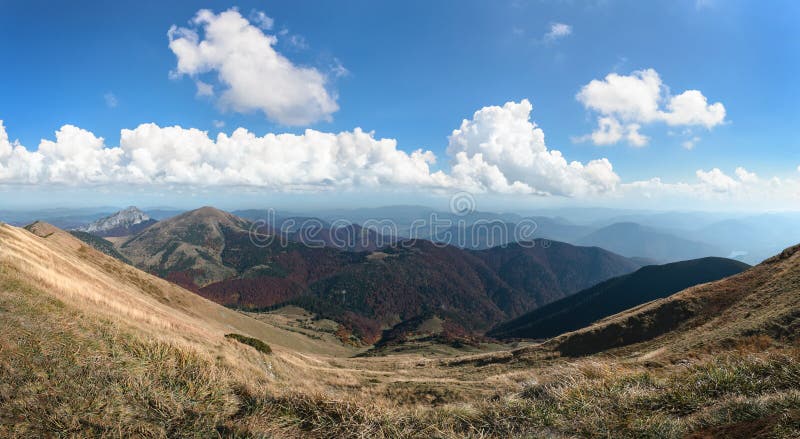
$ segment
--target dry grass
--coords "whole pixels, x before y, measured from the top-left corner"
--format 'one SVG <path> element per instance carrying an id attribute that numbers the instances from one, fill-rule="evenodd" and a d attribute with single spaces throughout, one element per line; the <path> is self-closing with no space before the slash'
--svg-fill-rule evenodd
<path id="1" fill-rule="evenodd" d="M 192 436 L 214 431 L 215 426 L 235 412 L 238 405 L 231 387 L 239 381 L 231 370 L 194 351 L 158 341 L 146 341 L 121 331 L 114 323 L 89 317 L 15 279 L 9 268 L 3 266 L 0 305 L 0 333 L 10 335 L 4 338 L 0 347 L 0 437 L 95 436 L 104 435 L 158 437 Z"/>
<path id="2" fill-rule="evenodd" d="M 426 359 L 416 355 L 399 355 L 388 358 L 343 358 L 311 338 L 280 329 L 223 308 L 91 250 L 56 230 L 42 230 L 44 238 L 5 225 L 0 228 L 0 335 L 0 437 L 337 437 L 354 438 L 657 437 L 712 436 L 800 437 L 800 353 L 783 339 L 753 333 L 712 356 L 698 351 L 678 357 L 676 351 L 648 345 L 620 357 L 606 355 L 568 360 L 540 347 L 454 359 Z M 267 355 L 224 336 L 234 332 L 269 343 L 274 353 Z"/>
<path id="3" fill-rule="evenodd" d="M 591 326 L 558 337 L 550 341 L 549 346 L 567 355 L 586 355 L 631 345 L 637 350 L 667 346 L 672 352 L 690 352 L 732 348 L 750 337 L 766 336 L 796 344 L 800 330 L 800 247 L 787 250 L 781 255 L 737 275 L 718 281 L 689 288 L 669 297 L 645 304 L 606 318 Z"/>

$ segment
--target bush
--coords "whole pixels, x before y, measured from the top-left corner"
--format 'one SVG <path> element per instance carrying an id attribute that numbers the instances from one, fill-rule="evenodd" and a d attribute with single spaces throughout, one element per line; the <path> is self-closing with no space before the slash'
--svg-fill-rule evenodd
<path id="1" fill-rule="evenodd" d="M 250 346 L 254 348 L 258 351 L 262 352 L 269 355 L 272 351 L 269 345 L 260 340 L 250 337 L 235 333 L 225 334 L 225 338 L 230 338 L 235 340 L 239 342 Z"/>

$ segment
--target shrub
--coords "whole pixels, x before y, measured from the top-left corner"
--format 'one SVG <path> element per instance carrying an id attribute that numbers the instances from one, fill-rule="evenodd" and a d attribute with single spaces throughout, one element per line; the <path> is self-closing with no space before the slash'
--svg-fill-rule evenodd
<path id="1" fill-rule="evenodd" d="M 258 351 L 262 352 L 269 355 L 272 351 L 269 345 L 258 339 L 234 333 L 230 333 L 225 335 L 226 338 L 230 338 L 235 340 L 239 342 L 250 346 L 254 348 Z"/>

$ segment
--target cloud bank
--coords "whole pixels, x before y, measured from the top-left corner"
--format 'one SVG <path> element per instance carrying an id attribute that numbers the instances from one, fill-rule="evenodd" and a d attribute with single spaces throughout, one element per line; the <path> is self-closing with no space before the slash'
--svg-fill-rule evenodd
<path id="1" fill-rule="evenodd" d="M 596 79 L 583 86 L 575 97 L 586 109 L 595 112 L 598 116 L 598 128 L 590 135 L 579 138 L 579 140 L 589 140 L 598 145 L 608 145 L 617 143 L 623 139 L 633 146 L 645 146 L 650 139 L 638 132 L 643 125 L 661 122 L 671 126 L 712 128 L 723 123 L 727 114 L 723 103 L 708 104 L 708 99 L 698 90 L 688 90 L 676 95 L 671 95 L 657 72 L 651 68 L 634 72 L 630 75 L 622 75 L 611 73 L 601 80 Z"/>
<path id="2" fill-rule="evenodd" d="M 17 143 L 10 143 L 4 126 L 0 123 L 0 183 L 88 185 L 117 183 L 147 185 L 252 186 L 277 191 L 299 190 L 316 191 L 336 188 L 469 190 L 478 193 L 510 193 L 575 196 L 613 191 L 620 180 L 609 161 L 603 158 L 584 163 L 566 160 L 559 151 L 546 148 L 543 131 L 530 120 L 532 107 L 528 100 L 481 108 L 450 135 L 447 150 L 450 172 L 434 169 L 438 159 L 432 151 L 419 149 L 409 153 L 399 149 L 395 139 L 381 138 L 357 128 L 352 131 L 329 133 L 308 129 L 302 134 L 269 134 L 259 136 L 243 128 L 211 138 L 206 131 L 178 126 L 162 127 L 155 124 L 144 124 L 121 131 L 119 146 L 109 147 L 102 138 L 76 126 L 64 125 L 55 134 L 55 140 L 42 140 L 37 150 L 30 151 Z"/>
<path id="3" fill-rule="evenodd" d="M 734 169 L 733 175 L 729 175 L 719 168 L 713 168 L 709 170 L 700 169 L 695 172 L 696 181 L 671 183 L 665 182 L 658 178 L 621 184 L 615 196 L 625 198 L 632 202 L 637 198 L 667 201 L 671 199 L 678 200 L 684 203 L 688 200 L 704 200 L 728 202 L 739 202 L 746 206 L 763 205 L 775 205 L 787 207 L 800 200 L 800 180 L 789 177 L 785 178 L 774 177 L 768 178 L 763 178 L 741 166 Z"/>
<path id="4" fill-rule="evenodd" d="M 531 119 L 532 105 L 528 100 L 481 108 L 450 134 L 446 151 L 446 169 L 439 169 L 436 155 L 430 150 L 417 149 L 409 153 L 399 148 L 396 139 L 376 138 L 374 133 L 357 129 L 332 134 L 307 128 L 302 134 L 268 134 L 259 136 L 243 128 L 212 137 L 205 131 L 177 126 L 163 127 L 151 123 L 121 130 L 119 146 L 107 146 L 104 139 L 73 125 L 63 125 L 52 139 L 43 139 L 34 151 L 9 138 L 4 123 L 0 119 L 0 184 L 7 185 L 91 187 L 120 184 L 135 187 L 184 187 L 201 188 L 247 187 L 276 192 L 323 192 L 333 190 L 405 191 L 469 191 L 475 193 L 575 197 L 595 201 L 616 199 L 637 200 L 732 200 L 758 202 L 800 200 L 800 180 L 789 178 L 763 178 L 743 167 L 736 168 L 730 175 L 718 168 L 697 169 L 694 181 L 669 183 L 657 177 L 642 181 L 622 182 L 607 159 L 601 158 L 586 162 L 568 161 L 561 152 L 547 147 L 544 132 Z"/>
<path id="5" fill-rule="evenodd" d="M 274 21 L 261 12 L 254 16 L 254 26 L 234 8 L 218 14 L 206 9 L 198 11 L 192 20 L 190 28 L 172 26 L 168 31 L 169 47 L 177 58 L 177 66 L 171 74 L 176 78 L 187 75 L 195 79 L 199 96 L 210 96 L 215 95 L 213 85 L 201 80 L 199 76 L 213 72 L 221 89 L 218 102 L 222 108 L 240 112 L 262 111 L 268 119 L 284 125 L 298 126 L 331 119 L 331 115 L 339 109 L 335 95 L 328 90 L 328 77 L 316 68 L 297 66 L 275 49 L 278 37 L 263 32 L 272 28 Z"/>

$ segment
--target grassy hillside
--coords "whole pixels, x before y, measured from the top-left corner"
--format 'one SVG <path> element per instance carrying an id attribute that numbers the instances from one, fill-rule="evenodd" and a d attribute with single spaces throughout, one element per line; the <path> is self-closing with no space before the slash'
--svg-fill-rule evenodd
<path id="1" fill-rule="evenodd" d="M 653 300 L 665 297 L 684 289 L 695 285 L 716 280 L 739 273 L 747 269 L 749 265 L 733 260 L 722 258 L 702 258 L 695 260 L 685 261 L 662 265 L 646 266 L 633 273 L 614 278 L 525 314 L 517 318 L 493 328 L 488 335 L 498 338 L 523 338 L 544 339 L 587 326 L 597 320 Z"/>
<path id="2" fill-rule="evenodd" d="M 788 249 L 745 272 L 717 281 L 692 287 L 671 296 L 642 305 L 609 317 L 589 327 L 564 335 L 550 342 L 564 355 L 584 355 L 641 342 L 653 344 L 669 344 L 670 348 L 692 350 L 734 345 L 751 337 L 763 336 L 793 343 L 797 342 L 800 330 L 800 245 Z"/>
<path id="3" fill-rule="evenodd" d="M 224 308 L 91 249 L 73 237 L 41 223 L 29 231 L 0 225 L 0 340 L 0 437 L 341 437 L 345 438 L 670 437 L 797 437 L 800 432 L 800 353 L 797 349 L 796 330 L 784 317 L 797 314 L 798 256 L 791 252 L 761 273 L 741 279 L 746 283 L 769 277 L 770 295 L 752 320 L 736 312 L 724 316 L 729 323 L 699 348 L 688 350 L 681 338 L 686 331 L 652 340 L 632 351 L 630 347 L 579 359 L 562 357 L 549 346 L 536 346 L 510 351 L 443 359 L 411 354 L 393 357 L 349 358 L 350 352 L 289 331 L 285 331 Z M 272 353 L 264 353 L 225 335 L 234 333 L 269 344 Z M 722 343 L 732 327 L 752 331 L 737 344 Z M 722 283 L 705 296 L 726 295 L 736 285 Z"/>

